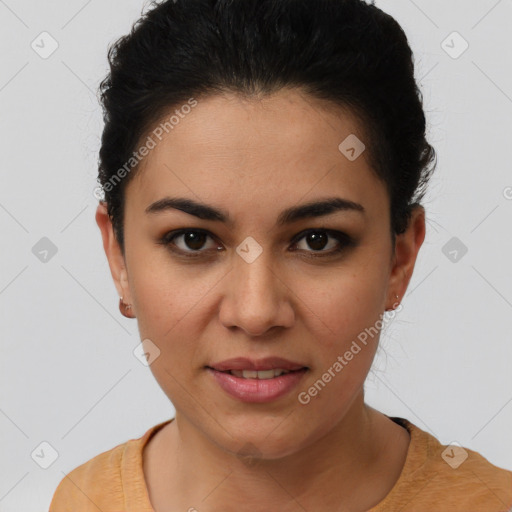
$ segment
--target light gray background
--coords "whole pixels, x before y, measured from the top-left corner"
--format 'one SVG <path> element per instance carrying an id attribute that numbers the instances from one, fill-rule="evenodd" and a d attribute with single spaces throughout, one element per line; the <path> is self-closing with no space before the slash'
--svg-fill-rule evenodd
<path id="1" fill-rule="evenodd" d="M 0 253 L 0 327 L 1 331 L 0 404 L 0 508 L 1 512 L 47 511 L 54 490 L 64 474 L 101 452 L 143 434 L 150 426 L 174 416 L 173 408 L 148 369 L 131 353 L 139 342 L 136 320 L 122 318 L 94 215 L 97 202 L 93 194 L 102 121 L 95 93 L 107 70 L 107 45 L 128 31 L 145 5 L 141 0 L 61 0 L 45 1 L 0 0 L 0 122 L 1 150 L 0 225 L 3 240 Z M 366 384 L 368 403 L 387 414 L 405 417 L 446 444 L 454 441 L 479 452 L 496 465 L 512 470 L 512 337 L 510 327 L 512 315 L 512 177 L 510 155 L 512 136 L 512 74 L 510 65 L 512 0 L 383 0 L 376 3 L 404 26 L 414 52 L 429 125 L 429 136 L 438 153 L 438 167 L 426 200 L 428 230 L 402 310 L 382 334 L 382 345 Z M 441 47 L 443 41 L 455 30 L 470 44 L 468 50 L 455 60 Z M 42 59 L 30 45 L 45 30 L 60 44 L 50 58 Z M 30 455 L 46 440 L 59 454 L 49 469 L 42 469 Z M 44 264 L 31 250 L 42 237 L 49 237 L 58 252 Z M 465 245 L 469 251 L 455 262 L 446 249 L 448 243 Z M 446 42 L 455 52 L 462 46 L 452 35 Z"/>

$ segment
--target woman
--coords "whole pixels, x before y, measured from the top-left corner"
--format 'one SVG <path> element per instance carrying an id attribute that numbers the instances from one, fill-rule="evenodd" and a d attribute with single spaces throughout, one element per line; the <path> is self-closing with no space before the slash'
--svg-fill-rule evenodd
<path id="1" fill-rule="evenodd" d="M 60 482 L 49 511 L 269 511 L 504 511 L 512 508 L 512 471 L 496 467 L 475 451 L 443 444 L 405 418 L 389 417 L 365 404 L 363 385 L 374 358 L 386 312 L 393 316 L 408 286 L 425 233 L 425 211 L 421 203 L 435 163 L 435 152 L 426 139 L 422 98 L 414 79 L 413 57 L 404 32 L 393 18 L 362 0 L 176 0 L 155 5 L 109 52 L 111 71 L 101 86 L 105 125 L 100 153 L 99 180 L 105 194 L 95 213 L 123 315 L 137 319 L 145 361 L 176 410 L 176 417 L 152 427 L 141 438 L 129 440 L 77 467 Z"/>

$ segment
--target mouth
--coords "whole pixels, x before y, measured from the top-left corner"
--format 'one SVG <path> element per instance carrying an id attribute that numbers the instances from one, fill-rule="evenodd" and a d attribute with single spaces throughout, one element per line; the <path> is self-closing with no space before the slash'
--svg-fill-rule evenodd
<path id="1" fill-rule="evenodd" d="M 310 371 L 309 367 L 303 367 L 292 370 L 287 370 L 279 368 L 275 368 L 263 370 L 221 370 L 208 366 L 204 366 L 206 371 L 226 394 L 233 398 L 243 402 L 252 403 L 267 403 L 278 399 L 287 395 L 300 384 L 306 374 Z"/>
<path id="2" fill-rule="evenodd" d="M 233 369 L 229 370 L 219 370 L 210 366 L 206 366 L 205 368 L 223 373 L 229 374 L 239 378 L 247 379 L 251 379 L 266 380 L 275 378 L 284 375 L 291 373 L 304 372 L 310 369 L 307 367 L 302 367 L 298 369 L 294 370 L 288 370 L 279 368 L 264 370 L 237 370 Z"/>

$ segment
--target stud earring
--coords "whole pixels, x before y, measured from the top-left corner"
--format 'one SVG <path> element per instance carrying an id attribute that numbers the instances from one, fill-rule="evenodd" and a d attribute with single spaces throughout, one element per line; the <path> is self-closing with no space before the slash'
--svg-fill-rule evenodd
<path id="1" fill-rule="evenodd" d="M 388 308 L 384 311 L 392 311 L 396 308 L 394 307 L 390 307 L 392 308 Z M 396 293 L 395 298 L 398 299 L 399 299 L 399 297 Z"/>
<path id="2" fill-rule="evenodd" d="M 129 310 L 133 308 L 131 304 L 125 304 L 123 301 L 123 297 L 120 297 L 119 305 L 119 309 L 122 315 L 128 318 L 134 318 Z"/>

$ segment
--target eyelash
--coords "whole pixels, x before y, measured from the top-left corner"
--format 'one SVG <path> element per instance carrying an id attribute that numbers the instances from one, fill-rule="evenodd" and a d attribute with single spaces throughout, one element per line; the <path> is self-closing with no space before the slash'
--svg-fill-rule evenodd
<path id="1" fill-rule="evenodd" d="M 326 234 L 330 237 L 335 238 L 340 244 L 336 249 L 329 251 L 306 251 L 311 253 L 305 258 L 323 258 L 332 257 L 339 254 L 349 248 L 355 246 L 356 243 L 354 239 L 345 233 L 340 231 L 318 228 L 316 229 L 310 229 L 303 231 L 294 237 L 292 241 L 294 246 L 304 238 L 313 233 L 319 233 Z M 213 235 L 207 231 L 202 229 L 194 229 L 191 228 L 175 230 L 167 233 L 157 242 L 170 249 L 173 253 L 177 254 L 181 257 L 192 259 L 202 257 L 202 253 L 207 252 L 203 250 L 197 250 L 189 252 L 174 248 L 173 243 L 174 239 L 187 233 L 204 234 L 214 239 Z"/>

